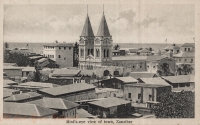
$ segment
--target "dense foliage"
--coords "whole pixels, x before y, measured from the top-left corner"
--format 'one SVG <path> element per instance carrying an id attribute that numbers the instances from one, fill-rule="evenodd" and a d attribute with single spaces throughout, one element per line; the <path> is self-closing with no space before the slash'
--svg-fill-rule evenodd
<path id="1" fill-rule="evenodd" d="M 178 92 L 162 93 L 158 98 L 159 101 L 161 102 L 160 105 L 159 105 L 153 109 L 157 118 L 194 118 L 194 92 L 188 91 L 181 91 L 183 92 Z"/>
<path id="2" fill-rule="evenodd" d="M 4 63 L 15 63 L 19 66 L 27 66 L 29 64 L 29 60 L 28 57 L 21 54 L 15 53 L 11 53 L 7 52 L 7 54 L 5 51 L 4 56 Z"/>

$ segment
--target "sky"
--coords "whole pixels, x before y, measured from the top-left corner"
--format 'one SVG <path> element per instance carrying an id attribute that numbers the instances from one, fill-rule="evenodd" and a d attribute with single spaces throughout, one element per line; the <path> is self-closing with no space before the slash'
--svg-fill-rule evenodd
<path id="1" fill-rule="evenodd" d="M 194 42 L 195 30 L 195 6 L 192 4 L 152 4 L 148 5 L 142 4 L 104 4 L 104 11 L 108 26 L 113 39 L 113 43 L 165 43 L 167 38 L 167 43 L 179 43 Z M 54 42 L 56 39 L 60 42 L 75 42 L 79 40 L 87 14 L 87 4 L 63 4 L 45 5 L 40 4 L 30 5 L 23 4 L 19 5 L 9 4 L 4 6 L 4 42 Z M 88 4 L 88 14 L 90 19 L 94 34 L 96 34 L 100 23 L 103 12 L 103 5 L 97 4 Z"/>

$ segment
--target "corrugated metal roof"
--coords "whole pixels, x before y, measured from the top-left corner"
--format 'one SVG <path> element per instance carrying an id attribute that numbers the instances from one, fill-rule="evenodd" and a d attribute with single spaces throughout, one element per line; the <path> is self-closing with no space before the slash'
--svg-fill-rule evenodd
<path id="1" fill-rule="evenodd" d="M 116 57 L 112 57 L 112 60 L 116 61 L 119 60 L 146 60 L 147 58 L 147 56 L 114 56 Z"/>
<path id="2" fill-rule="evenodd" d="M 44 93 L 50 94 L 51 95 L 56 96 L 64 94 L 68 94 L 70 93 L 82 91 L 92 89 L 93 89 L 97 86 L 90 85 L 85 83 L 77 83 L 79 84 L 74 84 L 62 86 L 53 88 L 50 88 L 38 90 L 39 91 L 43 92 Z"/>
<path id="3" fill-rule="evenodd" d="M 129 77 L 114 77 L 117 79 L 124 82 L 125 83 L 139 82 L 138 81 L 138 80 L 132 77 L 128 76 Z"/>
<path id="4" fill-rule="evenodd" d="M 52 75 L 54 77 L 60 77 L 73 76 L 77 75 L 82 71 L 78 69 L 68 69 L 64 68 L 62 69 L 55 69 L 55 70 Z"/>
<path id="5" fill-rule="evenodd" d="M 153 78 L 154 76 L 158 76 L 154 73 L 147 73 L 141 72 L 143 73 L 137 72 L 130 72 L 129 76 L 130 76 L 136 79 L 141 78 Z"/>
<path id="6" fill-rule="evenodd" d="M 170 86 L 166 81 L 159 77 L 155 78 L 140 78 L 140 80 L 141 80 L 146 84 L 158 85 L 169 86 Z"/>
<path id="7" fill-rule="evenodd" d="M 54 114 L 58 112 L 57 111 L 50 109 L 35 105 L 35 104 L 20 103 L 4 102 L 3 103 L 3 112 L 4 114 L 19 115 L 26 116 L 41 117 Z"/>
<path id="8" fill-rule="evenodd" d="M 32 101 L 26 102 L 32 104 L 37 104 L 35 105 L 41 106 L 46 108 L 57 109 L 69 109 L 74 108 L 78 106 L 79 105 L 75 103 L 70 101 L 59 98 L 50 98 L 44 97 L 43 99 L 35 100 L 36 101 Z"/>
<path id="9" fill-rule="evenodd" d="M 123 99 L 112 97 L 107 98 L 102 100 L 91 102 L 87 102 L 90 104 L 102 107 L 107 108 L 117 106 L 119 105 L 131 103 L 130 101 L 127 101 Z"/>
<path id="10" fill-rule="evenodd" d="M 195 82 L 195 80 L 194 75 L 179 75 L 177 76 L 164 76 L 166 77 L 163 76 L 162 78 L 172 83 L 184 83 L 191 82 Z"/>
<path id="11" fill-rule="evenodd" d="M 6 101 L 14 101 L 12 102 L 20 101 L 33 98 L 38 97 L 42 96 L 41 95 L 37 93 L 33 92 L 26 92 L 28 93 L 16 94 L 11 96 L 3 100 Z"/>
<path id="12" fill-rule="evenodd" d="M 78 109 L 76 110 L 77 114 L 77 118 L 87 118 L 91 116 L 94 116 L 86 111 L 87 110 L 82 109 Z"/>

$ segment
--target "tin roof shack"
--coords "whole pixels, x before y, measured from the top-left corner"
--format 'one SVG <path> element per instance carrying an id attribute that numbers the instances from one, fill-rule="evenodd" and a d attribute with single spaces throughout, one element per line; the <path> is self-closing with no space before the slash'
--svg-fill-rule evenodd
<path id="1" fill-rule="evenodd" d="M 171 85 L 173 86 L 172 91 L 175 92 L 179 92 L 183 90 L 186 91 L 195 91 L 195 80 L 194 75 L 180 75 L 176 76 L 168 76 L 162 77 L 163 79 Z"/>
<path id="2" fill-rule="evenodd" d="M 124 99 L 129 100 L 135 103 L 146 103 L 147 101 L 151 101 L 156 102 L 160 100 L 157 100 L 157 97 L 162 93 L 171 92 L 171 86 L 169 85 L 163 85 L 149 84 L 145 84 L 139 83 L 137 84 L 128 84 L 124 86 Z"/>
<path id="3" fill-rule="evenodd" d="M 7 102 L 3 102 L 3 118 L 54 118 L 55 115 L 57 115 L 57 111 L 50 109 L 39 106 L 34 104 L 20 103 Z"/>
<path id="4" fill-rule="evenodd" d="M 61 69 L 56 69 L 53 73 L 49 75 L 49 81 L 50 83 L 54 83 L 60 85 L 67 85 L 76 83 L 80 83 L 81 79 L 81 75 L 80 74 L 81 70 L 77 69 L 71 69 L 63 68 Z"/>
<path id="5" fill-rule="evenodd" d="M 75 103 L 70 101 L 59 98 L 49 98 L 43 97 L 45 98 L 33 101 L 28 102 L 26 103 L 35 104 L 39 106 L 51 109 L 58 111 L 58 116 L 56 117 L 63 118 L 76 118 L 76 110 L 78 106 L 79 105 Z"/>
<path id="6" fill-rule="evenodd" d="M 28 75 L 32 73 L 32 75 L 35 71 L 35 67 L 23 67 L 22 72 L 22 77 L 28 77 Z"/>
<path id="7" fill-rule="evenodd" d="M 130 110 L 131 108 L 131 102 L 129 101 L 124 100 L 119 98 L 111 97 L 108 98 L 96 101 L 90 102 L 88 102 L 89 107 L 88 111 L 90 111 L 88 112 L 94 115 L 100 115 L 100 117 L 105 118 L 111 118 L 115 117 L 119 118 L 126 117 L 126 116 Z"/>
<path id="8" fill-rule="evenodd" d="M 5 102 L 15 102 L 22 103 L 34 100 L 40 99 L 41 97 L 41 95 L 37 93 L 33 92 L 26 92 L 28 93 L 16 94 L 4 99 Z"/>
<path id="9" fill-rule="evenodd" d="M 4 66 L 3 68 L 3 72 L 5 72 L 8 77 L 19 83 L 21 81 L 22 71 L 23 67 L 8 66 Z"/>
<path id="10" fill-rule="evenodd" d="M 46 97 L 60 98 L 68 100 L 73 102 L 77 101 L 82 100 L 94 99 L 95 97 L 95 86 L 84 83 L 80 83 L 78 84 L 74 84 L 68 85 L 52 88 L 50 88 L 38 90 L 38 94 L 39 93 Z"/>

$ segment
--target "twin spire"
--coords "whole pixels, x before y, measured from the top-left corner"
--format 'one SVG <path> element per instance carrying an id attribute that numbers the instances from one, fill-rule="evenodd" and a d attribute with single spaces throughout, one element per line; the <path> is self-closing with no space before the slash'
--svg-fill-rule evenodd
<path id="1" fill-rule="evenodd" d="M 104 5 L 103 7 L 103 14 L 100 24 L 98 31 L 96 36 L 110 36 L 110 34 L 106 20 L 104 13 Z M 94 35 L 90 21 L 88 14 L 88 5 L 87 7 L 87 15 L 85 23 L 83 29 L 81 36 L 94 36 Z"/>

